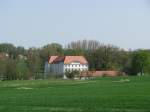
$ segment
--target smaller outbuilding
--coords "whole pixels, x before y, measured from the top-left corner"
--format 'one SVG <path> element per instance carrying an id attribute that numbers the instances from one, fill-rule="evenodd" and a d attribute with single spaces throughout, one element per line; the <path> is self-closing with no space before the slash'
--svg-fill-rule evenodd
<path id="1" fill-rule="evenodd" d="M 118 71 L 83 71 L 82 73 L 81 71 L 80 78 L 83 79 L 95 77 L 104 77 L 105 76 L 110 77 L 121 76 L 125 75 L 125 73 Z"/>

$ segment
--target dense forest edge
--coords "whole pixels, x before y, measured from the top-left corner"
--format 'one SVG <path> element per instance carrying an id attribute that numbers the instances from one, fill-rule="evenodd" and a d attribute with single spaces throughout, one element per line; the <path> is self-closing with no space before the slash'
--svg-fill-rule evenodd
<path id="1" fill-rule="evenodd" d="M 21 46 L 17 46 L 17 47 L 12 44 L 8 43 L 1 43 L 0 46 L 0 77 L 1 79 L 12 80 L 21 80 L 36 79 L 40 79 L 44 78 L 44 70 L 45 62 L 49 60 L 49 56 L 55 55 L 64 56 L 70 55 L 68 56 L 73 56 L 81 55 L 85 57 L 89 63 L 89 70 L 115 70 L 123 72 L 129 75 L 140 75 L 149 74 L 150 72 L 150 50 L 148 49 L 141 49 L 130 51 L 132 50 L 125 50 L 119 47 L 112 45 L 107 44 L 103 44 L 98 41 L 94 40 L 80 40 L 78 41 L 74 41 L 64 46 L 64 47 L 60 44 L 56 43 L 52 43 L 39 48 L 32 47 L 27 49 Z"/>

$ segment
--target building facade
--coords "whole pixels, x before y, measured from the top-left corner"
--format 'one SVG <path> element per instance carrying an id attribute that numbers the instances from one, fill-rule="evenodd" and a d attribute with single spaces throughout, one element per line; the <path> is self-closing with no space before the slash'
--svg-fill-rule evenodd
<path id="1" fill-rule="evenodd" d="M 46 62 L 45 67 L 45 73 L 47 74 L 51 73 L 52 74 L 60 75 L 64 75 L 66 71 L 72 71 L 76 70 L 81 72 L 84 71 L 88 71 L 88 63 L 86 59 L 82 56 L 50 56 L 49 60 L 50 61 Z"/>

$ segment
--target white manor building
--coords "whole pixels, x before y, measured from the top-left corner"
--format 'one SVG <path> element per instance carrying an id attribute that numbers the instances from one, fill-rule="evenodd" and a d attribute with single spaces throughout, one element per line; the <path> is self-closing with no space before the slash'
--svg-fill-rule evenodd
<path id="1" fill-rule="evenodd" d="M 64 75 L 65 71 L 70 71 L 77 70 L 81 72 L 84 71 L 88 71 L 88 63 L 86 59 L 82 56 L 50 56 L 49 60 L 50 61 L 46 62 L 45 67 L 45 74 L 49 74 L 50 73 L 58 75 Z"/>

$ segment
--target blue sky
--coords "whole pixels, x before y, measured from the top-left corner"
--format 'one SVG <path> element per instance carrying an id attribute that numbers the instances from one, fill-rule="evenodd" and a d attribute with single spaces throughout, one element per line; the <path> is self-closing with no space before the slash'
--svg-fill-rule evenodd
<path id="1" fill-rule="evenodd" d="M 109 44 L 113 44 L 125 49 L 150 48 L 150 0 L 0 0 L 0 43 L 6 42 L 8 43 L 12 43 L 18 46 L 33 47 L 31 46 L 39 47 L 46 44 L 56 42 L 64 45 L 70 42 L 70 41 L 86 39 L 92 39 L 100 41 L 102 43 Z"/>

